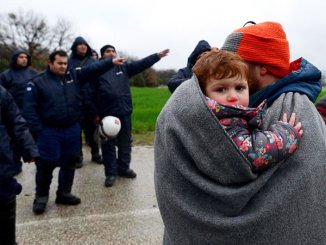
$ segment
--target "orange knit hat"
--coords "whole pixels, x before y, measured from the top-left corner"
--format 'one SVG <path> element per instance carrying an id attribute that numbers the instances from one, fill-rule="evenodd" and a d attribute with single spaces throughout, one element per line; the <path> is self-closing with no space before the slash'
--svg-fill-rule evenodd
<path id="1" fill-rule="evenodd" d="M 264 22 L 261 23 L 243 27 L 236 30 L 227 37 L 221 49 L 238 53 L 239 56 L 249 63 L 253 63 L 265 65 L 268 71 L 272 74 L 279 77 L 284 77 L 290 73 L 290 54 L 288 41 L 287 41 L 285 32 L 280 24 L 275 22 Z"/>

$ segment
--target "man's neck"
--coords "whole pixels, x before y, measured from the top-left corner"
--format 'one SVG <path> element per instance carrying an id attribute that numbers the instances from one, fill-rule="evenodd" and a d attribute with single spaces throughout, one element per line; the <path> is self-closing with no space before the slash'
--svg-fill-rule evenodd
<path id="1" fill-rule="evenodd" d="M 86 53 L 76 53 L 77 56 L 82 58 L 86 57 Z"/>
<path id="2" fill-rule="evenodd" d="M 259 83 L 259 87 L 258 91 L 259 91 L 268 86 L 275 83 L 280 80 L 280 78 L 275 76 L 271 74 L 268 74 L 268 73 L 263 76 L 261 76 L 261 79 Z"/>

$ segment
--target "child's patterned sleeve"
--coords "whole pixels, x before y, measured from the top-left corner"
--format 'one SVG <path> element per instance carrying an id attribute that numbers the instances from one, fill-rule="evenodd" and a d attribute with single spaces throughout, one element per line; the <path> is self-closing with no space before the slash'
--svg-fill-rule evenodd
<path id="1" fill-rule="evenodd" d="M 248 158 L 252 165 L 253 172 L 261 172 L 272 165 L 281 161 L 285 159 L 295 152 L 298 146 L 299 141 L 301 136 L 295 128 L 285 122 L 278 121 L 270 127 L 270 131 L 265 131 L 255 130 L 252 132 L 250 132 L 246 129 L 239 130 L 238 133 L 233 135 L 232 139 L 246 157 Z"/>

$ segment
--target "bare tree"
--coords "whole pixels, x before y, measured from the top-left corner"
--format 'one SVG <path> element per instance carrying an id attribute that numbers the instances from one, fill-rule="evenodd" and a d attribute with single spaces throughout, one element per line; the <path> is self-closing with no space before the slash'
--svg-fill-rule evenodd
<path id="1" fill-rule="evenodd" d="M 68 49 L 68 44 L 72 43 L 72 39 L 73 35 L 71 31 L 71 23 L 59 18 L 57 23 L 52 29 L 48 24 L 45 18 L 41 15 L 36 14 L 31 11 L 24 12 L 20 11 L 18 14 L 14 13 L 10 13 L 2 14 L 1 18 L 2 20 L 0 24 L 0 46 L 12 52 L 17 49 L 21 49 L 27 51 L 33 58 L 40 59 L 48 56 L 49 51 L 57 48 Z"/>
<path id="2" fill-rule="evenodd" d="M 74 37 L 74 35 L 71 30 L 72 25 L 69 21 L 62 19 L 59 18 L 56 25 L 53 29 L 52 32 L 52 36 L 51 41 L 52 39 L 52 44 L 51 46 L 55 49 L 59 49 L 68 50 L 73 41 Z"/>
<path id="3" fill-rule="evenodd" d="M 49 32 L 49 28 L 43 17 L 36 16 L 33 12 L 29 11 L 30 12 L 20 12 L 19 14 L 9 13 L 1 24 L 0 33 L 0 40 L 3 45 L 10 49 L 14 49 L 19 48 L 27 51 L 33 56 L 35 52 L 42 52 L 45 48 L 48 41 Z"/>

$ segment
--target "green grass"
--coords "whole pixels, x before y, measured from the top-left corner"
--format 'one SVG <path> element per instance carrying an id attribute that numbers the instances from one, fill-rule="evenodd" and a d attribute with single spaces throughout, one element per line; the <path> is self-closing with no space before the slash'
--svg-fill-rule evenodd
<path id="1" fill-rule="evenodd" d="M 316 101 L 316 103 L 324 96 L 326 96 L 326 88 L 325 85 L 322 89 L 322 90 L 318 97 Z"/>
<path id="2" fill-rule="evenodd" d="M 168 99 L 171 95 L 167 87 L 151 88 L 147 88 L 132 87 L 131 89 L 133 102 L 133 106 L 132 123 L 134 144 L 153 144 L 156 120 L 160 112 Z"/>
<path id="3" fill-rule="evenodd" d="M 133 128 L 133 144 L 138 145 L 152 145 L 154 141 L 155 129 L 155 125 L 157 117 L 168 99 L 171 95 L 167 87 L 153 88 L 147 88 L 131 87 L 133 102 L 132 126 Z M 326 87 L 323 87 L 321 92 L 316 101 L 317 102 L 321 97 L 326 96 Z"/>

